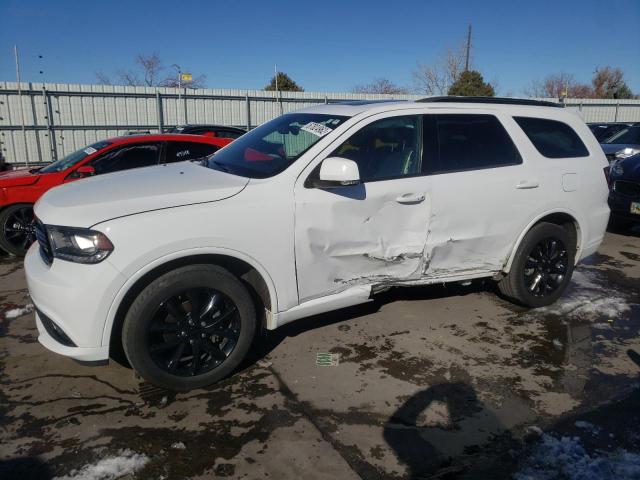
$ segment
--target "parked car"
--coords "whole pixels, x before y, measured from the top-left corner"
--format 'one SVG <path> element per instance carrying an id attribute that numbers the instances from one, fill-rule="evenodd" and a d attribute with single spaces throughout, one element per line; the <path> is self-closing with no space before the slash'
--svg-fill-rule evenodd
<path id="1" fill-rule="evenodd" d="M 616 133 L 632 125 L 632 123 L 611 122 L 609 123 L 589 123 L 587 124 L 598 141 L 601 143 L 608 139 Z"/>
<path id="2" fill-rule="evenodd" d="M 232 140 L 197 136 L 167 135 L 144 135 L 114 138 L 94 143 L 42 168 L 14 170 L 0 174 L 0 248 L 8 253 L 15 255 L 24 255 L 29 247 L 35 240 L 35 226 L 33 214 L 33 204 L 47 191 L 56 186 L 86 177 L 135 168 L 193 159 L 210 155 Z M 85 201 L 91 202 L 91 194 Z"/>
<path id="3" fill-rule="evenodd" d="M 388 288 L 486 278 L 495 280 L 504 296 L 529 307 L 547 306 L 560 297 L 570 280 L 575 264 L 599 248 L 609 217 L 606 157 L 589 129 L 575 113 L 544 102 L 507 99 L 445 97 L 416 102 L 357 102 L 316 106 L 281 116 L 252 130 L 204 162 L 187 162 L 93 178 L 49 191 L 35 204 L 37 241 L 25 258 L 25 269 L 41 343 L 52 351 L 86 362 L 103 363 L 122 346 L 131 365 L 144 379 L 166 388 L 185 390 L 208 385 L 230 374 L 246 356 L 259 329 L 274 329 L 303 317 L 370 301 L 373 295 Z"/>
<path id="4" fill-rule="evenodd" d="M 173 128 L 168 132 L 173 133 L 199 135 L 203 135 L 213 137 L 236 139 L 246 133 L 246 130 L 236 127 L 220 125 L 181 125 Z"/>
<path id="5" fill-rule="evenodd" d="M 601 143 L 602 148 L 609 162 L 612 163 L 617 160 L 626 158 L 634 155 L 640 152 L 640 123 L 636 123 L 620 131 Z"/>
<path id="6" fill-rule="evenodd" d="M 610 173 L 611 183 L 611 188 L 609 196 L 609 204 L 611 211 L 612 219 L 618 226 L 625 227 L 635 224 L 640 224 L 640 153 L 633 156 L 617 161 L 612 165 Z"/>

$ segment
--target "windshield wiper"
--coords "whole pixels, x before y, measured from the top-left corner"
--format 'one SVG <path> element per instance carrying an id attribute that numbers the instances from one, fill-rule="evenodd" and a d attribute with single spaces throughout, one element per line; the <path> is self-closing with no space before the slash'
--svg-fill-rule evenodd
<path id="1" fill-rule="evenodd" d="M 219 162 L 215 160 L 210 159 L 209 162 L 217 167 L 217 169 L 223 172 L 227 173 L 231 173 L 231 172 L 228 166 Z"/>

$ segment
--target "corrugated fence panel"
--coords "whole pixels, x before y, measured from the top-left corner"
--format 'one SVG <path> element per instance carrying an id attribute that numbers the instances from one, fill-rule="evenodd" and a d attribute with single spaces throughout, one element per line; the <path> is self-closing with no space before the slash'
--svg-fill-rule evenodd
<path id="1" fill-rule="evenodd" d="M 185 123 L 208 123 L 248 127 L 254 127 L 279 115 L 320 103 L 350 100 L 414 100 L 422 97 L 414 95 L 392 95 L 319 92 L 271 92 L 259 90 L 215 89 L 188 90 L 184 89 L 98 85 L 21 83 L 21 95 L 18 94 L 18 84 L 11 82 L 0 82 L 0 150 L 8 162 L 48 162 L 68 154 L 96 141 L 133 132 L 155 132 Z M 586 122 L 640 121 L 640 100 L 567 99 L 566 106 L 579 111 Z"/>

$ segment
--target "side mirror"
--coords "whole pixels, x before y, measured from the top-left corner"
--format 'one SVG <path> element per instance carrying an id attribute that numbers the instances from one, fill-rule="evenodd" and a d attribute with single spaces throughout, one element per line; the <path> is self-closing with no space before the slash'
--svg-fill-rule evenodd
<path id="1" fill-rule="evenodd" d="M 78 168 L 75 172 L 77 176 L 82 178 L 90 176 L 93 176 L 95 173 L 95 168 L 91 166 L 86 165 Z"/>
<path id="2" fill-rule="evenodd" d="M 319 174 L 319 178 L 314 186 L 318 188 L 334 188 L 338 187 L 356 185 L 361 183 L 358 165 L 352 160 L 336 157 L 330 157 L 322 161 Z"/>

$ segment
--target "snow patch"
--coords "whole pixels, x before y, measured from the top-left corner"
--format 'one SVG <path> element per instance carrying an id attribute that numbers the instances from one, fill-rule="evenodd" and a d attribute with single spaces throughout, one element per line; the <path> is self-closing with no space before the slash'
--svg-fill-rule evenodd
<path id="1" fill-rule="evenodd" d="M 515 480 L 615 480 L 636 479 L 640 478 L 640 455 L 623 449 L 619 449 L 613 452 L 598 452 L 591 455 L 587 453 L 578 437 L 563 437 L 559 439 L 549 434 L 543 434 L 538 445 L 534 449 L 531 455 L 525 459 L 519 471 L 513 475 Z"/>
<path id="2" fill-rule="evenodd" d="M 13 319 L 33 312 L 35 308 L 33 304 L 28 304 L 22 307 L 11 309 L 5 312 L 5 319 Z"/>
<path id="3" fill-rule="evenodd" d="M 119 452 L 118 456 L 107 457 L 94 464 L 84 466 L 81 470 L 72 470 L 68 476 L 57 477 L 53 480 L 114 480 L 121 477 L 135 472 L 143 467 L 150 459 L 144 454 L 139 454 L 127 449 Z"/>
<path id="4" fill-rule="evenodd" d="M 585 319 L 597 322 L 598 328 L 603 328 L 602 318 L 613 319 L 631 310 L 631 305 L 621 294 L 617 292 L 591 272 L 576 270 L 572 278 L 575 288 L 571 295 L 560 299 L 553 305 L 536 310 L 556 315 L 568 319 Z"/>
<path id="5" fill-rule="evenodd" d="M 574 426 L 578 428 L 586 430 L 594 434 L 594 435 L 600 432 L 600 428 L 597 426 L 589 422 L 579 420 L 574 423 Z"/>

